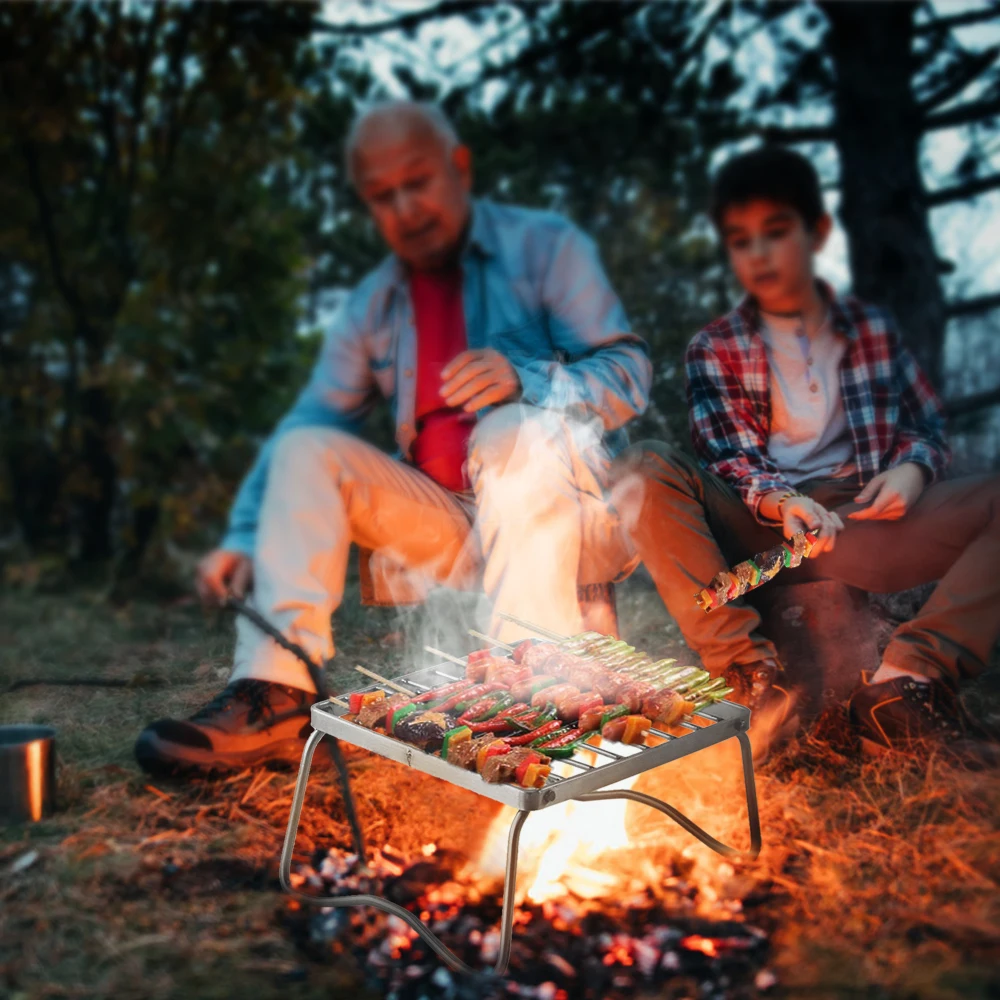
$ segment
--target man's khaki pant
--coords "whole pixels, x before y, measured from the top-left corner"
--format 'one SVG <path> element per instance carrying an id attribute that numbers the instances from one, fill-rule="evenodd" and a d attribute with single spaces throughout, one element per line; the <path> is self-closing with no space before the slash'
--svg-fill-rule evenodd
<path id="1" fill-rule="evenodd" d="M 899 669 L 952 682 L 981 672 L 1000 633 L 1000 475 L 961 478 L 933 484 L 922 493 L 912 510 L 899 520 L 850 521 L 858 484 L 842 480 L 811 481 L 798 488 L 841 516 L 846 526 L 833 551 L 803 562 L 798 569 L 784 571 L 771 586 L 811 579 L 831 579 L 872 592 L 894 592 L 939 580 L 937 588 L 915 618 L 896 629 L 882 660 Z M 741 599 L 705 614 L 695 603 L 694 595 L 722 569 L 780 543 L 781 532 L 758 524 L 734 489 L 686 456 L 658 442 L 647 442 L 629 449 L 614 465 L 612 494 L 624 526 L 689 645 L 712 673 L 719 674 L 732 663 L 750 663 L 776 656 L 772 643 L 757 631 L 761 620 L 756 610 Z"/>
<path id="2" fill-rule="evenodd" d="M 478 423 L 470 444 L 468 466 L 473 495 L 454 495 L 420 472 L 347 433 L 313 427 L 284 433 L 274 448 L 260 516 L 254 562 L 254 604 L 269 620 L 321 662 L 333 655 L 330 616 L 343 599 L 350 546 L 353 542 L 429 583 L 464 588 L 482 572 L 484 588 L 494 607 L 492 634 L 505 641 L 530 634 L 495 616 L 502 610 L 569 636 L 582 628 L 577 585 L 610 582 L 626 571 L 630 558 L 615 515 L 604 500 L 608 463 L 591 428 L 572 424 L 552 412 L 519 405 L 500 407 Z M 239 619 L 233 679 L 256 678 L 313 690 L 305 666 L 243 619 Z"/>

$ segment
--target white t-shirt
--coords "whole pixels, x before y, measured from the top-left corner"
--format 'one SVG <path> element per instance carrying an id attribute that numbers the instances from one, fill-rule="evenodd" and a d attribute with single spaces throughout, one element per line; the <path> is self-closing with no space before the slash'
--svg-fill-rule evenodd
<path id="1" fill-rule="evenodd" d="M 828 318 L 811 339 L 804 334 L 799 318 L 763 314 L 760 333 L 768 360 L 771 421 L 768 454 L 792 485 L 797 485 L 811 478 L 839 478 L 855 472 L 854 447 L 841 396 L 839 367 L 847 348 L 846 339 L 834 332 Z"/>

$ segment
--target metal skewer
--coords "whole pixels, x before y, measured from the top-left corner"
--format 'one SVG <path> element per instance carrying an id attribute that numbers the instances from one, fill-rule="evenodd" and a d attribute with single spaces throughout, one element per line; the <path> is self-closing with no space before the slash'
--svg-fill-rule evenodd
<path id="1" fill-rule="evenodd" d="M 396 691 L 408 695 L 414 695 L 413 691 L 360 665 L 356 665 L 355 668 L 358 672 L 370 678 L 375 680 Z"/>
<path id="2" fill-rule="evenodd" d="M 549 639 L 554 642 L 565 642 L 569 637 L 537 625 L 525 620 L 509 614 L 505 612 L 498 612 L 498 616 L 503 619 L 535 633 Z"/>
<path id="3" fill-rule="evenodd" d="M 467 660 L 462 658 L 456 657 L 434 647 L 424 645 L 424 650 L 434 655 L 439 656 L 448 661 L 463 667 L 467 667 Z"/>
<path id="4" fill-rule="evenodd" d="M 472 636 L 489 642 L 492 646 L 504 648 L 509 651 L 513 651 L 515 647 L 506 643 L 500 641 L 488 635 L 473 629 L 468 629 L 468 634 Z"/>

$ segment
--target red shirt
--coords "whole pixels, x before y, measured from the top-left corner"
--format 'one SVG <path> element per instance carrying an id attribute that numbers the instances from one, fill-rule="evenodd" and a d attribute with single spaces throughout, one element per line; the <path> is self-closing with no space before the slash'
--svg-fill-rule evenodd
<path id="1" fill-rule="evenodd" d="M 474 415 L 446 405 L 440 394 L 442 369 L 468 346 L 464 312 L 462 271 L 457 265 L 441 272 L 411 272 L 410 290 L 415 322 L 417 346 L 417 366 L 415 407 L 416 437 L 412 444 L 412 457 L 416 466 L 446 489 L 457 492 L 469 489 L 469 483 L 465 470 L 469 439 L 475 424 Z"/>

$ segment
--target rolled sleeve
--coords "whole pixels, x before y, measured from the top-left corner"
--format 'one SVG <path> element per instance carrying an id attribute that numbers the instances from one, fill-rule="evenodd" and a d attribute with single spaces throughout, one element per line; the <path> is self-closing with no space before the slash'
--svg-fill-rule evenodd
<path id="1" fill-rule="evenodd" d="M 695 451 L 709 471 L 731 484 L 736 489 L 755 518 L 762 524 L 771 524 L 759 512 L 761 500 L 767 493 L 794 490 L 767 453 L 768 429 L 761 424 L 757 408 L 736 372 L 721 358 L 712 345 L 710 336 L 704 331 L 690 343 L 685 360 L 690 428 Z"/>
<path id="2" fill-rule="evenodd" d="M 890 326 L 890 340 L 894 356 L 894 379 L 900 407 L 898 428 L 893 446 L 885 464 L 885 468 L 893 468 L 908 462 L 919 464 L 928 471 L 928 482 L 932 482 L 943 476 L 951 457 L 945 434 L 945 416 L 942 404 L 911 352 L 902 345 L 895 329 Z"/>
<path id="3" fill-rule="evenodd" d="M 569 224 L 559 235 L 543 281 L 542 297 L 554 346 L 568 359 L 564 362 L 526 359 L 512 360 L 522 385 L 522 399 L 535 405 L 564 409 L 578 408 L 600 419 L 608 432 L 617 429 L 646 410 L 652 379 L 652 367 L 646 342 L 631 330 L 624 309 L 604 270 L 593 241 Z"/>

